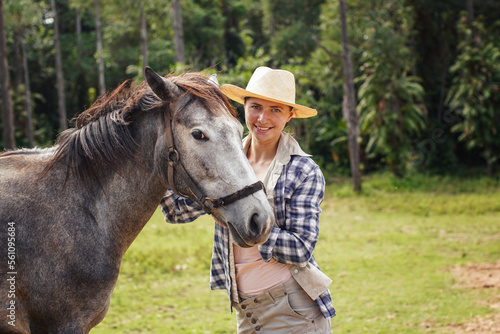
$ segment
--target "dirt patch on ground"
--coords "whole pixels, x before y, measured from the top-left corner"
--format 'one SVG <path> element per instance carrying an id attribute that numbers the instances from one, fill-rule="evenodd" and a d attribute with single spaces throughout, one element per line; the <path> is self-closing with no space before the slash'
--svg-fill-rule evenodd
<path id="1" fill-rule="evenodd" d="M 473 289 L 494 289 L 495 292 L 492 297 L 484 302 L 484 304 L 498 311 L 491 315 L 484 317 L 475 317 L 469 323 L 463 324 L 451 324 L 446 328 L 445 333 L 460 334 L 470 333 L 481 334 L 496 334 L 500 333 L 500 261 L 489 263 L 472 263 L 465 266 L 457 266 L 452 268 L 451 272 L 457 279 L 459 287 Z"/>
<path id="2" fill-rule="evenodd" d="M 457 266 L 452 268 L 451 272 L 458 280 L 460 287 L 467 288 L 500 288 L 500 261 L 489 263 L 471 263 L 464 266 Z"/>

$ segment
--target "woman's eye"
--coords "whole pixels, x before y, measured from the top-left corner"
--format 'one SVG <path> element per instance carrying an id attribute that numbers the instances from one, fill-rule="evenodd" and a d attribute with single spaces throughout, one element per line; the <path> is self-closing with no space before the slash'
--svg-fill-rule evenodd
<path id="1" fill-rule="evenodd" d="M 191 132 L 194 139 L 202 141 L 208 141 L 208 139 L 205 135 L 204 133 L 199 130 L 195 130 Z"/>

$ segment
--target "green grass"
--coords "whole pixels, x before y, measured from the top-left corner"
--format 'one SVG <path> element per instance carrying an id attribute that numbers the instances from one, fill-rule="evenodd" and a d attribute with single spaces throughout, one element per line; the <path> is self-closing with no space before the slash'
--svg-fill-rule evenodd
<path id="1" fill-rule="evenodd" d="M 449 272 L 449 268 L 471 262 L 496 261 L 500 259 L 500 186 L 498 180 L 482 178 L 468 179 L 444 177 L 420 176 L 399 180 L 386 175 L 377 175 L 364 180 L 362 194 L 352 194 L 350 182 L 338 182 L 328 186 L 320 224 L 320 239 L 316 248 L 315 255 L 321 267 L 334 281 L 330 289 L 338 315 L 332 321 L 333 333 L 444 333 L 446 325 L 464 323 L 478 315 L 485 315 L 495 311 L 480 302 L 499 292 L 491 289 L 482 291 L 458 289 L 455 279 Z M 180 226 L 165 223 L 160 212 L 156 213 L 125 255 L 120 276 L 112 298 L 110 310 L 103 322 L 91 333 L 235 333 L 235 316 L 230 314 L 226 291 L 209 291 L 209 272 L 212 244 L 213 222 L 206 216 L 193 223 Z"/>

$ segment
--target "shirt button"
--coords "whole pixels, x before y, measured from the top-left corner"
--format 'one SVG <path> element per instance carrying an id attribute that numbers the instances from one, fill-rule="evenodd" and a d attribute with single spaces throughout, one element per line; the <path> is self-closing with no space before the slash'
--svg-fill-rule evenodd
<path id="1" fill-rule="evenodd" d="M 255 319 L 251 319 L 251 323 L 254 324 L 258 321 Z"/>
<path id="2" fill-rule="evenodd" d="M 243 310 L 246 309 L 247 306 L 246 305 L 242 305 L 241 307 Z"/>
<path id="3" fill-rule="evenodd" d="M 260 331 L 261 327 L 262 326 L 256 326 L 255 329 L 256 331 Z"/>
<path id="4" fill-rule="evenodd" d="M 298 273 L 298 269 L 296 269 L 295 268 L 294 273 Z"/>
<path id="5" fill-rule="evenodd" d="M 250 313 L 246 313 L 246 317 L 250 317 L 253 315 Z"/>

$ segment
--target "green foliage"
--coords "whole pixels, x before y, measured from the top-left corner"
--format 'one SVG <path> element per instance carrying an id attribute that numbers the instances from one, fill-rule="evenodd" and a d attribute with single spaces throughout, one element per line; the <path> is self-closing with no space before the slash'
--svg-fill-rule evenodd
<path id="1" fill-rule="evenodd" d="M 24 0 L 19 0 L 15 1 L 9 1 L 4 3 L 5 17 L 5 22 L 6 30 L 10 32 L 14 31 L 17 34 L 28 35 L 34 31 L 35 27 L 41 23 L 43 13 L 47 10 L 47 5 L 44 1 Z"/>
<path id="2" fill-rule="evenodd" d="M 28 146 L 27 126 L 28 127 L 26 108 L 25 87 L 23 84 L 14 89 L 11 90 L 12 102 L 13 102 L 14 120 L 16 131 L 15 130 L 16 145 L 24 147 Z M 37 117 L 33 120 L 32 118 L 33 133 L 35 141 L 40 146 L 50 146 L 52 141 L 51 134 L 50 135 L 47 119 L 42 115 L 41 117 Z M 31 95 L 31 103 L 33 109 L 38 103 L 44 102 L 44 98 L 41 94 L 35 93 Z"/>
<path id="3" fill-rule="evenodd" d="M 412 139 L 417 138 L 425 127 L 424 116 L 422 108 L 418 103 L 422 101 L 423 93 L 423 88 L 418 82 L 418 78 L 401 74 L 400 77 L 392 77 L 389 82 L 381 83 L 376 81 L 376 75 L 362 76 L 366 79 L 361 86 L 358 93 L 360 100 L 358 107 L 360 114 L 360 131 L 369 138 L 365 148 L 370 157 L 382 156 L 391 170 L 395 175 L 401 176 L 406 160 L 405 155 L 411 151 L 412 145 Z"/>
<path id="4" fill-rule="evenodd" d="M 385 159 L 386 163 L 395 175 L 400 176 L 404 172 L 407 154 L 411 151 L 412 140 L 418 137 L 425 127 L 423 107 L 424 88 L 419 84 L 419 78 L 408 74 L 412 64 L 411 50 L 406 45 L 412 31 L 412 22 L 407 15 L 402 15 L 408 10 L 405 6 L 387 8 L 383 7 L 378 10 L 374 21 L 369 24 L 365 34 L 364 51 L 360 60 L 362 64 L 361 68 L 362 74 L 356 80 L 362 83 L 358 91 L 361 135 L 367 137 L 366 150 L 370 157 L 380 156 Z M 393 19 L 386 10 L 394 10 L 403 14 Z M 385 20 L 386 14 L 391 19 Z"/>
<path id="5" fill-rule="evenodd" d="M 458 47 L 459 53 L 455 63 L 450 67 L 450 71 L 453 75 L 453 80 L 446 101 L 452 111 L 461 116 L 462 120 L 453 126 L 452 131 L 459 133 L 459 140 L 466 142 L 468 149 L 480 149 L 490 169 L 490 173 L 493 174 L 494 167 L 500 157 L 500 65 L 500 50 L 498 37 L 483 27 L 481 20 L 477 20 L 472 23 L 468 23 L 464 12 L 457 27 L 461 40 Z"/>
<path id="6" fill-rule="evenodd" d="M 264 14 L 270 37 L 271 54 L 273 55 L 275 66 L 280 66 L 287 63 L 291 59 L 302 58 L 303 64 L 315 47 L 315 43 L 310 36 L 316 32 L 319 21 L 320 7 L 324 0 L 309 0 L 305 1 L 295 0 L 279 0 L 277 1 L 265 1 Z"/>
<path id="7" fill-rule="evenodd" d="M 215 65 L 223 59 L 224 54 L 221 47 L 223 44 L 223 29 L 226 18 L 223 17 L 219 8 L 208 1 L 189 0 L 189 1 L 182 1 L 183 9 L 184 40 L 186 46 L 187 54 L 186 58 L 190 64 L 199 69 Z"/>

